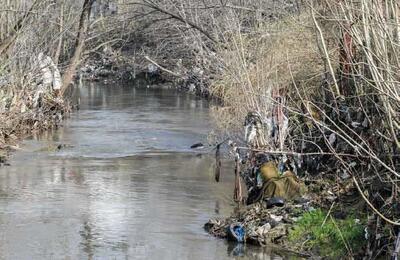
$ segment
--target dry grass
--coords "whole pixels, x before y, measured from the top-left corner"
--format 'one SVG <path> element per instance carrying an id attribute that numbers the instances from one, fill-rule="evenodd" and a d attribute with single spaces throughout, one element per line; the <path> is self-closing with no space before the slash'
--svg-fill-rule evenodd
<path id="1" fill-rule="evenodd" d="M 239 28 L 229 32 L 230 37 L 226 49 L 221 49 L 219 53 L 223 66 L 223 72 L 210 88 L 212 94 L 222 99 L 224 104 L 223 108 L 213 107 L 213 114 L 220 130 L 227 133 L 233 131 L 243 137 L 243 121 L 248 112 L 254 111 L 259 113 L 263 119 L 271 118 L 275 100 L 272 93 L 283 95 L 295 92 L 293 85 L 295 84 L 301 87 L 306 87 L 308 92 L 320 82 L 323 71 L 323 63 L 320 58 L 318 47 L 315 40 L 315 34 L 310 15 L 305 13 L 300 16 L 290 16 L 285 19 L 272 23 L 265 22 L 256 26 L 255 30 L 250 33 L 244 33 L 240 31 L 240 26 L 234 26 L 230 28 Z M 285 101 L 296 106 L 296 101 L 290 99 Z"/>
<path id="2" fill-rule="evenodd" d="M 213 114 L 221 132 L 243 138 L 243 122 L 248 112 L 254 111 L 260 114 L 265 124 L 272 116 L 278 95 L 284 99 L 285 114 L 289 119 L 289 137 L 285 140 L 283 149 L 304 155 L 313 154 L 310 165 L 302 170 L 315 175 L 323 172 L 338 181 L 336 189 L 340 190 L 341 184 L 352 185 L 359 193 L 359 199 L 365 203 L 365 209 L 374 219 L 369 225 L 371 236 L 384 234 L 385 245 L 396 237 L 394 226 L 400 225 L 400 211 L 398 206 L 400 169 L 400 93 L 399 89 L 400 83 L 400 4 L 394 0 L 371 1 L 335 1 L 325 0 L 317 6 L 310 5 L 310 11 L 295 17 L 288 17 L 275 23 L 258 24 L 252 30 L 243 32 L 239 23 L 232 23 L 231 30 L 225 33 L 225 45 L 218 53 L 223 69 L 221 74 L 211 87 L 212 93 L 223 101 L 223 107 L 214 107 Z M 373 252 L 382 252 L 379 243 L 370 238 L 368 248 Z M 279 150 L 265 130 L 267 145 L 264 149 Z M 351 179 L 341 178 L 347 174 Z"/>

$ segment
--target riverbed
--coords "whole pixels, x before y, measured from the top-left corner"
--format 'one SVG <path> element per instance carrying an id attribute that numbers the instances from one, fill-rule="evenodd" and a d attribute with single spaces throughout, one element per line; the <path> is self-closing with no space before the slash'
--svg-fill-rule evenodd
<path id="1" fill-rule="evenodd" d="M 224 164 L 221 183 L 215 183 L 213 173 L 214 162 L 210 146 L 200 150 L 190 149 L 191 144 L 199 142 L 206 143 L 211 127 L 208 101 L 170 89 L 137 88 L 130 86 L 107 86 L 88 84 L 76 90 L 76 97 L 79 102 L 79 109 L 74 112 L 61 128 L 32 137 L 23 142 L 20 150 L 11 155 L 10 166 L 0 168 L 0 259 L 229 259 L 240 256 L 246 259 L 282 259 L 278 254 L 272 254 L 269 249 L 262 249 L 228 243 L 210 236 L 202 228 L 209 218 L 227 216 L 232 212 L 233 176 L 232 164 Z"/>

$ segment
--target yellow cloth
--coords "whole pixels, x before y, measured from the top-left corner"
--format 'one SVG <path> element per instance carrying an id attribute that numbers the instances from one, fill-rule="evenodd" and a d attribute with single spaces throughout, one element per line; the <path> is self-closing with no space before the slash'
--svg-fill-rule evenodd
<path id="1" fill-rule="evenodd" d="M 262 190 L 263 194 L 263 198 L 277 197 L 281 197 L 287 199 L 292 199 L 301 196 L 305 191 L 305 186 L 302 184 L 294 173 L 290 171 L 287 171 L 280 176 L 276 164 L 271 161 L 262 165 L 260 169 L 262 180 L 263 178 L 263 186 Z"/>

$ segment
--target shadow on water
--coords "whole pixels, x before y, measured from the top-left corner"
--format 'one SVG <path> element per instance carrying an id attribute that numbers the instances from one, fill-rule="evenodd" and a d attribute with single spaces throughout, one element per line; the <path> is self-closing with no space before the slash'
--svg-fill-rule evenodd
<path id="1" fill-rule="evenodd" d="M 195 142 L 205 142 L 210 128 L 209 105 L 206 101 L 171 90 L 159 89 L 142 89 L 118 86 L 89 86 L 78 90 L 77 96 L 80 100 L 80 110 L 75 112 L 62 128 L 25 141 L 22 150 L 14 154 L 11 160 L 12 167 L 0 167 L 0 259 L 190 259 L 227 259 L 239 257 L 246 259 L 283 259 L 270 250 L 229 244 L 222 240 L 211 237 L 202 229 L 203 225 L 209 218 L 229 215 L 232 209 L 233 176 L 230 164 L 223 167 L 222 183 L 214 184 L 213 169 L 214 159 L 204 151 L 200 156 L 188 147 Z M 66 145 L 61 149 L 54 148 L 61 143 Z"/>

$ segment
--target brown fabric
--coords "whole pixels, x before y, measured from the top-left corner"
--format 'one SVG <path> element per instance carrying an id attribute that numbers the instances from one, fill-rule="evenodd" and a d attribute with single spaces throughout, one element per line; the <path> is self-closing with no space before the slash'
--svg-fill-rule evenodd
<path id="1" fill-rule="evenodd" d="M 261 166 L 260 170 L 262 178 L 264 183 L 274 178 L 279 178 L 279 174 L 278 169 L 275 163 L 271 161 L 266 163 L 265 163 Z"/>
<path id="2" fill-rule="evenodd" d="M 292 199 L 301 196 L 305 191 L 305 186 L 302 184 L 294 173 L 290 171 L 286 171 L 282 176 L 279 175 L 278 170 L 274 162 L 268 162 L 263 165 L 260 169 L 264 184 L 262 190 L 262 198 L 281 197 L 287 199 Z"/>

